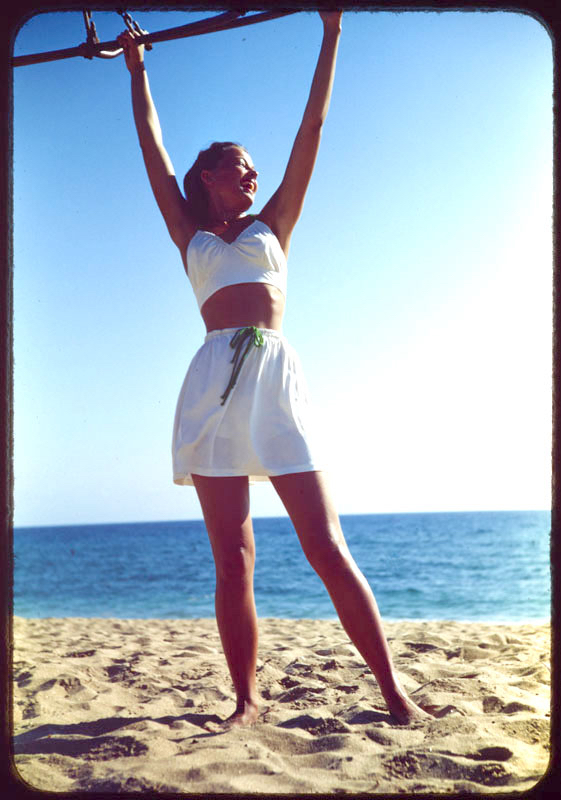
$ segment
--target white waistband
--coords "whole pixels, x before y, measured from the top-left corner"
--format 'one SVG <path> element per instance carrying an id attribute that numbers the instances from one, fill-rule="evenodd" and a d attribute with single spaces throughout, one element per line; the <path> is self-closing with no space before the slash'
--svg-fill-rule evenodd
<path id="1" fill-rule="evenodd" d="M 237 328 L 216 329 L 207 333 L 204 340 L 205 343 L 211 339 L 220 336 L 233 336 L 236 332 L 244 327 L 252 327 L 250 326 L 241 326 Z M 282 332 L 277 330 L 264 328 L 258 328 L 263 335 L 281 339 L 284 339 Z"/>

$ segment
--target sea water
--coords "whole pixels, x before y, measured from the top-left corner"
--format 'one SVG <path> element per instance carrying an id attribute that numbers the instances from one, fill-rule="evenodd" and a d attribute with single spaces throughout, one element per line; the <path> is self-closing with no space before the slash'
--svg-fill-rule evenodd
<path id="1" fill-rule="evenodd" d="M 549 619 L 550 613 L 550 576 L 549 559 L 550 513 L 546 511 L 477 512 L 346 515 L 340 519 L 353 556 L 373 588 L 381 613 L 387 619 L 440 619 L 500 622 Z M 203 521 L 157 522 L 22 528 L 14 530 L 14 614 L 26 617 L 199 618 L 214 616 L 214 564 Z M 332 619 L 336 616 L 327 591 L 305 558 L 289 518 L 255 518 L 254 523 L 256 545 L 255 594 L 259 617 Z"/>

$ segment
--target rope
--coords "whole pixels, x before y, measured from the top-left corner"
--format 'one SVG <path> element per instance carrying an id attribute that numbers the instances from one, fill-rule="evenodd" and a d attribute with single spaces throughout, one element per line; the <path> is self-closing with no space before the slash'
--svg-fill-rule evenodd
<path id="1" fill-rule="evenodd" d="M 221 397 L 221 405 L 224 405 L 228 396 L 233 388 L 236 382 L 244 362 L 252 346 L 259 347 L 263 346 L 264 340 L 262 331 L 258 328 L 254 326 L 249 326 L 238 329 L 230 341 L 230 347 L 235 349 L 234 355 L 230 363 L 234 364 L 231 377 L 227 387 L 224 393 Z M 241 352 L 245 343 L 245 351 Z"/>

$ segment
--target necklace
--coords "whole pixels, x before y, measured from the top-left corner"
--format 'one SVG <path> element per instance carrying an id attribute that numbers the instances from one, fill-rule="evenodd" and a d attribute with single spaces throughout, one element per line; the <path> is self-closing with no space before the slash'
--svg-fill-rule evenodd
<path id="1" fill-rule="evenodd" d="M 246 217 L 245 215 L 242 217 L 233 217 L 230 219 L 222 219 L 211 222 L 213 227 L 222 227 L 226 229 L 237 224 L 241 224 L 245 222 Z"/>

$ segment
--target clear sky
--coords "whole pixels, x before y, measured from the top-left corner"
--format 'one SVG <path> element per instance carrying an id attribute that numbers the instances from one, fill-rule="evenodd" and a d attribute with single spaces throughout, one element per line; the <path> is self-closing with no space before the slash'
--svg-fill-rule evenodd
<path id="1" fill-rule="evenodd" d="M 552 45 L 547 32 L 532 16 L 507 12 L 359 12 L 345 12 L 332 104 L 307 202 L 292 241 L 284 332 L 301 355 L 317 414 L 329 443 L 331 481 L 340 513 L 550 508 L 551 382 Z M 195 489 L 172 484 L 170 446 L 175 403 L 190 359 L 203 340 L 204 328 L 178 253 L 167 234 L 145 176 L 130 106 L 130 80 L 122 59 L 76 59 L 16 68 L 14 78 L 14 153 L 15 525 L 36 525 L 201 518 Z M 319 16 L 311 11 L 235 30 L 155 45 L 145 60 L 167 147 L 180 181 L 200 149 L 217 139 L 237 140 L 247 147 L 260 173 L 259 210 L 279 184 L 305 104 L 323 32 Z M 15 55 L 78 45 L 85 37 L 81 12 L 39 14 L 24 25 L 17 36 Z M 149 32 L 179 25 L 214 13 L 133 12 Z M 252 510 L 257 517 L 285 513 L 269 483 L 252 487 Z M 117 13 L 93 12 L 100 40 L 113 39 L 124 26 Z"/>

